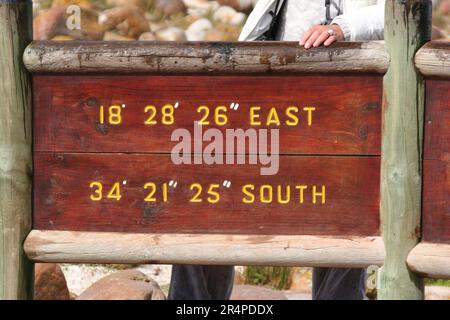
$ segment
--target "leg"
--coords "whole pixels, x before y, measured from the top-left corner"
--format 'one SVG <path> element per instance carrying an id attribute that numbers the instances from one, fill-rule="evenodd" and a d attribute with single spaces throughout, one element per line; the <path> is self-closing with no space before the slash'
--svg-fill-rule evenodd
<path id="1" fill-rule="evenodd" d="M 234 266 L 212 266 L 190 265 L 174 265 L 172 269 L 172 274 L 168 300 L 225 300 L 229 299 L 233 287 L 234 277 Z"/>
<path id="2" fill-rule="evenodd" d="M 333 268 L 313 268 L 313 300 L 363 300 L 365 295 L 365 269 L 355 269 Z"/>

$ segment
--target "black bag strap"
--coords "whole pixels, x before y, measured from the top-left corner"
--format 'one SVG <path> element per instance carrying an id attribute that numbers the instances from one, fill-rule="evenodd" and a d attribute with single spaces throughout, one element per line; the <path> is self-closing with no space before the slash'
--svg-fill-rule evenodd
<path id="1" fill-rule="evenodd" d="M 286 2 L 286 0 L 277 0 L 275 6 L 275 10 L 268 13 L 272 15 L 272 19 L 269 28 L 266 32 L 256 39 L 256 40 L 261 41 L 268 41 L 275 40 L 278 29 L 281 13 Z"/>

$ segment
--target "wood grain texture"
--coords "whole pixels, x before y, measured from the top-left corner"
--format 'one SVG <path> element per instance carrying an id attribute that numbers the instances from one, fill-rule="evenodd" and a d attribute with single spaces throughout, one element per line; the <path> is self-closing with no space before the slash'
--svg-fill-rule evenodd
<path id="1" fill-rule="evenodd" d="M 118 42 L 74 41 L 66 42 L 44 41 L 34 41 L 27 49 L 24 55 L 24 62 L 29 71 L 33 72 L 70 73 L 96 73 L 103 72 L 126 73 L 201 73 L 211 74 L 224 73 L 240 74 L 267 73 L 363 73 L 375 73 L 384 74 L 389 63 L 389 58 L 382 42 L 348 43 L 337 43 L 327 48 L 323 47 L 309 50 L 300 47 L 297 42 L 140 42 Z"/>
<path id="2" fill-rule="evenodd" d="M 424 158 L 423 183 L 423 225 L 422 230 L 424 240 L 429 242 L 450 243 L 450 101 L 450 81 L 439 80 L 426 80 L 426 87 L 427 92 L 426 99 Z"/>
<path id="3" fill-rule="evenodd" d="M 415 59 L 415 63 L 417 68 L 424 76 L 431 77 L 450 78 L 450 41 L 432 41 L 425 44 L 416 54 Z"/>
<path id="4" fill-rule="evenodd" d="M 382 232 L 386 250 L 386 259 L 380 273 L 378 299 L 423 299 L 423 281 L 407 269 L 406 260 L 410 250 L 417 244 L 420 238 L 421 219 L 422 151 L 424 100 L 425 94 L 424 83 L 414 64 L 414 55 L 421 46 L 431 38 L 431 1 L 415 0 L 398 1 L 394 0 L 387 0 L 385 11 L 385 36 L 386 46 L 391 58 L 389 68 L 384 80 L 381 180 L 381 208 Z"/>
<path id="5" fill-rule="evenodd" d="M 425 132 L 424 137 L 424 159 L 445 160 L 450 159 L 450 81 L 440 80 L 426 80 Z"/>
<path id="6" fill-rule="evenodd" d="M 32 297 L 33 289 L 33 269 L 32 265 L 25 256 L 22 245 L 31 228 L 31 186 L 32 164 L 31 145 L 32 141 L 31 124 L 31 82 L 22 62 L 23 51 L 32 37 L 31 29 L 32 11 L 31 1 L 0 0 L 0 94 L 1 98 L 0 115 L 0 300 L 9 299 L 27 299 Z"/>
<path id="7" fill-rule="evenodd" d="M 272 107 L 276 108 L 282 126 L 273 125 L 251 126 L 257 128 L 280 129 L 280 152 L 294 154 L 342 154 L 379 155 L 381 140 L 381 77 L 377 76 L 278 76 L 89 76 L 50 76 L 34 75 L 34 124 L 34 147 L 36 151 L 76 152 L 170 152 L 175 143 L 170 142 L 171 133 L 178 127 L 193 130 L 193 123 L 200 120 L 204 114 L 196 111 L 199 106 L 205 105 L 210 108 L 210 126 L 204 126 L 204 130 L 211 127 L 218 128 L 223 132 L 227 129 L 250 128 L 250 107 L 261 106 L 259 121 L 265 122 Z M 107 107 L 113 104 L 126 105 L 122 112 L 124 121 L 119 125 L 99 124 L 100 105 Z M 177 103 L 181 106 L 175 110 L 175 123 L 171 125 L 161 125 L 160 110 L 167 103 Z M 225 126 L 218 126 L 213 124 L 213 113 L 216 106 L 226 106 L 229 120 Z M 157 125 L 149 126 L 144 124 L 150 113 L 144 113 L 145 105 L 153 104 L 159 109 L 156 117 Z M 286 121 L 291 119 L 284 113 L 289 106 L 298 106 L 298 126 L 287 126 Z M 312 106 L 317 109 L 312 113 L 312 125 L 308 126 L 308 115 L 302 108 Z M 241 105 L 236 112 L 228 107 L 234 101 Z"/>
<path id="8" fill-rule="evenodd" d="M 35 188 L 34 228 L 41 230 L 55 230 L 176 233 L 214 233 L 282 235 L 373 236 L 379 234 L 378 195 L 379 189 L 379 157 L 303 157 L 281 156 L 279 173 L 274 176 L 260 176 L 260 165 L 173 165 L 169 155 L 35 154 Z M 259 194 L 261 184 L 270 184 L 274 187 L 273 203 L 261 203 Z M 91 181 L 98 181 L 104 184 L 104 197 L 102 201 L 91 201 L 90 196 L 94 192 L 89 188 Z M 210 183 L 219 184 L 220 203 L 207 203 L 207 190 Z M 246 184 L 255 184 L 255 203 L 243 203 L 242 187 Z M 106 199 L 106 194 L 112 187 L 115 181 L 121 184 L 122 200 Z M 155 182 L 158 187 L 155 195 L 157 202 L 144 202 L 150 190 L 143 190 L 146 182 Z M 190 190 L 191 183 L 203 184 L 202 203 L 189 202 L 197 190 Z M 277 203 L 277 184 L 282 186 L 282 199 L 286 199 L 286 185 L 291 185 L 291 198 L 288 204 Z M 162 184 L 171 180 L 178 181 L 177 188 L 169 188 L 167 203 L 162 201 Z M 322 197 L 316 197 L 316 205 L 312 201 L 312 185 L 317 185 L 318 193 L 324 184 L 326 192 L 325 204 L 321 204 Z M 295 189 L 295 185 L 307 185 L 304 195 L 304 203 L 300 203 L 300 191 Z M 229 189 L 222 186 L 224 180 L 233 182 Z M 265 190 L 265 200 L 270 192 Z"/>
<path id="9" fill-rule="evenodd" d="M 450 244 L 440 244 L 421 242 L 409 254 L 407 261 L 409 267 L 414 271 L 421 274 L 422 276 L 440 279 L 450 279 Z"/>
<path id="10" fill-rule="evenodd" d="M 379 265 L 383 263 L 384 253 L 382 241 L 379 237 L 353 237 L 343 238 L 300 236 L 225 235 L 159 234 L 140 234 L 60 231 L 40 231 L 36 230 L 31 232 L 25 243 L 25 250 L 29 258 L 36 262 L 97 263 L 124 263 L 149 264 L 160 263 L 246 265 L 297 266 L 310 266 L 359 268 L 371 265 Z"/>

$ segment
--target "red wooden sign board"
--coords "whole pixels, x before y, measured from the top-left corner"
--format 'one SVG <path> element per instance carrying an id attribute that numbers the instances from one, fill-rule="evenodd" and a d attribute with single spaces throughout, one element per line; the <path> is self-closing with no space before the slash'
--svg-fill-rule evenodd
<path id="1" fill-rule="evenodd" d="M 46 230 L 102 231 L 172 233 L 210 233 L 288 235 L 292 234 L 338 236 L 344 235 L 369 236 L 379 235 L 379 181 L 382 77 L 373 75 L 343 76 L 131 76 L 97 75 L 93 76 L 35 75 L 33 79 L 34 91 L 34 158 L 35 166 L 34 229 Z M 201 121 L 203 130 L 214 128 L 224 135 L 231 129 L 279 129 L 279 169 L 275 175 L 260 175 L 261 164 L 190 164 L 174 165 L 169 154 L 176 143 L 171 141 L 171 134 L 181 127 L 193 134 L 193 121 Z"/>

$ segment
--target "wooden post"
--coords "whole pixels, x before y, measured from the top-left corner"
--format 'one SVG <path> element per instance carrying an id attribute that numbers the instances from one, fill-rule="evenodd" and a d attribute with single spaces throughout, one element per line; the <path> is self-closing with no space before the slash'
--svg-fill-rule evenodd
<path id="1" fill-rule="evenodd" d="M 421 227 L 421 166 L 424 104 L 424 85 L 422 77 L 416 70 L 414 64 L 414 54 L 431 36 L 431 0 L 387 0 L 385 16 L 385 41 L 391 59 L 390 66 L 384 80 L 381 182 L 381 207 L 382 231 L 386 254 L 385 263 L 380 272 L 379 285 L 379 299 L 423 299 L 423 282 L 418 276 L 408 270 L 406 262 L 409 251 L 419 242 Z"/>
<path id="2" fill-rule="evenodd" d="M 32 297 L 33 279 L 33 270 L 32 265 L 24 255 L 23 243 L 31 228 L 31 191 L 32 159 L 31 144 L 32 140 L 31 121 L 31 94 L 30 79 L 21 60 L 25 48 L 32 38 L 32 6 L 31 1 L 23 0 L 0 0 L 0 95 L 1 99 L 0 110 L 0 299 L 26 299 Z"/>

